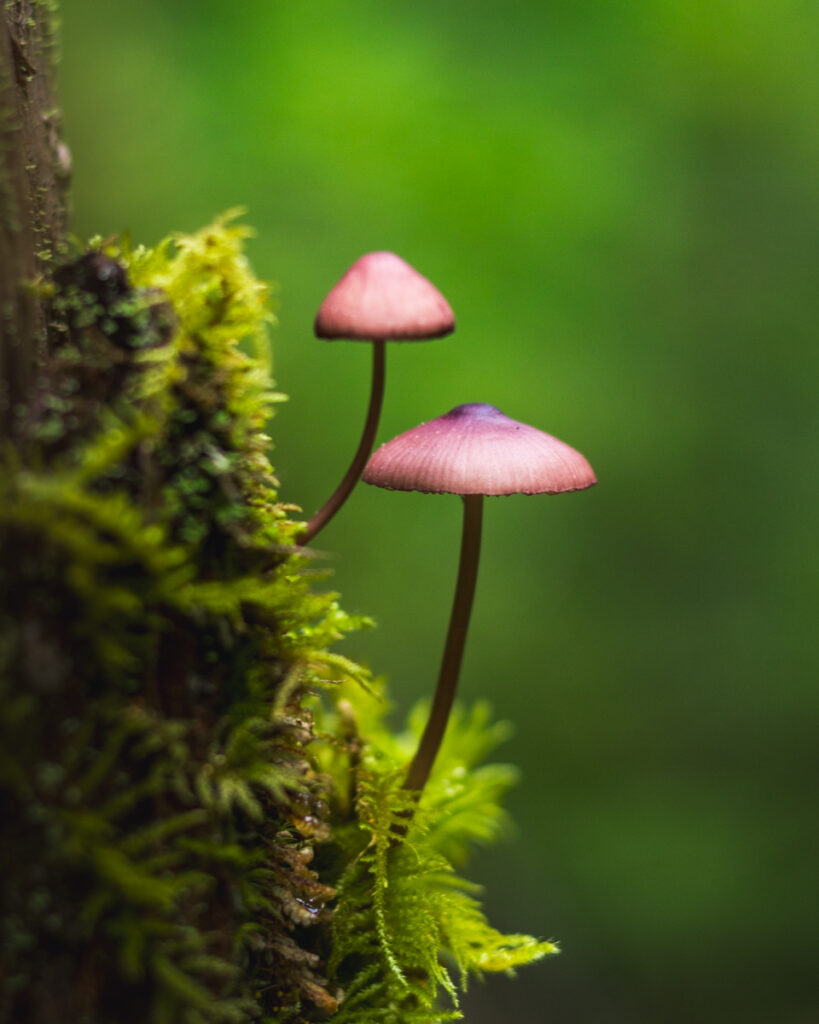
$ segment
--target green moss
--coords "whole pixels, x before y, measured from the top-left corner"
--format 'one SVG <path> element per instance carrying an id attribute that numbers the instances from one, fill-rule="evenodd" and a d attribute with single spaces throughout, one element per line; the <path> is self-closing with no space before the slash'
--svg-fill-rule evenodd
<path id="1" fill-rule="evenodd" d="M 309 891 L 317 923 L 333 891 L 292 858 L 328 829 L 317 813 L 325 786 L 306 752 L 313 726 L 301 703 L 306 689 L 340 674 L 317 649 L 360 623 L 341 614 L 334 595 L 313 592 L 304 557 L 290 548 L 296 527 L 278 500 L 263 430 L 275 400 L 266 366 L 267 290 L 250 272 L 241 250 L 246 231 L 222 219 L 204 231 L 148 250 L 94 250 L 57 271 L 52 306 L 52 354 L 41 369 L 39 395 L 28 412 L 22 461 L 8 455 L 0 483 L 0 533 L 5 554 L 1 579 L 6 595 L 24 588 L 29 599 L 2 622 L 3 786 L 19 826 L 13 852 L 18 868 L 4 883 L 15 1019 L 26 1019 L 35 979 L 67 976 L 81 947 L 100 962 L 100 978 L 92 1006 L 75 1005 L 96 1020 L 124 1020 L 105 1008 L 119 986 L 134 987 L 134 1019 L 245 1020 L 268 1006 L 332 1001 L 312 965 L 318 962 L 291 935 L 307 923 L 294 912 Z M 27 899 L 39 878 L 51 894 L 47 908 Z M 273 954 L 277 942 L 301 951 L 288 962 Z M 239 343 L 252 343 L 256 356 L 244 355 Z"/>
<path id="2" fill-rule="evenodd" d="M 320 719 L 335 739 L 320 751 L 327 772 L 335 779 L 332 821 L 348 821 L 348 828 L 337 827 L 335 842 L 337 908 L 333 923 L 329 968 L 331 980 L 344 988 L 345 997 L 336 1019 L 340 1023 L 366 1021 L 390 1022 L 441 1021 L 459 1018 L 457 991 L 466 989 L 468 977 L 491 972 L 508 972 L 558 951 L 555 944 L 519 934 L 503 935 L 488 924 L 478 900 L 479 888 L 456 874 L 475 844 L 495 842 L 510 829 L 500 801 L 517 777 L 514 768 L 504 764 L 482 765 L 483 758 L 509 734 L 505 723 L 492 723 L 487 706 L 478 704 L 468 716 L 456 711 L 450 723 L 446 739 L 420 803 L 402 787 L 406 767 L 419 741 L 428 709 L 421 705 L 411 716 L 407 731 L 395 735 L 384 723 L 385 701 L 377 694 L 369 695 L 347 684 L 336 711 Z"/>

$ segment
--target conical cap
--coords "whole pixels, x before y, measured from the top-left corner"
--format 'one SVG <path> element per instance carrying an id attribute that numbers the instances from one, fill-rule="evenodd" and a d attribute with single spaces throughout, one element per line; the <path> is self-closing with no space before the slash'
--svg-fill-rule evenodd
<path id="1" fill-rule="evenodd" d="M 315 322 L 315 335 L 328 339 L 343 338 L 357 340 L 420 340 L 443 336 L 453 331 L 455 326 L 454 316 L 448 302 L 431 283 L 401 258 L 390 252 L 372 252 L 358 259 L 326 296 L 319 309 Z"/>

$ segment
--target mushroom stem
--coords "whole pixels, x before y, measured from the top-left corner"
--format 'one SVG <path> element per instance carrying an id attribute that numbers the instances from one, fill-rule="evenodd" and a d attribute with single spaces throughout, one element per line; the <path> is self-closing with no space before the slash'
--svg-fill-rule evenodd
<path id="1" fill-rule="evenodd" d="M 382 408 L 385 380 L 385 342 L 381 340 L 373 340 L 373 357 L 372 382 L 369 406 L 363 432 L 355 455 L 345 475 L 332 495 L 308 522 L 297 543 L 303 545 L 308 544 L 333 517 L 343 505 L 359 480 L 372 450 Z"/>
<path id="2" fill-rule="evenodd" d="M 446 641 L 433 703 L 425 730 L 404 782 L 404 788 L 419 793 L 425 786 L 443 738 L 456 691 L 476 585 L 481 538 L 483 495 L 462 495 L 464 507 L 462 539 L 457 583 Z"/>

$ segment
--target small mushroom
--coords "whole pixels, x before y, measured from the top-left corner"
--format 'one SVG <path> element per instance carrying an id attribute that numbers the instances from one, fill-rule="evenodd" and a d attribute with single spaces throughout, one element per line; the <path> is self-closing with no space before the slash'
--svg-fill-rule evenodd
<path id="1" fill-rule="evenodd" d="M 442 662 L 429 719 L 404 783 L 406 789 L 421 793 L 428 778 L 443 737 L 456 690 L 477 578 L 484 496 L 567 492 L 588 488 L 597 482 L 587 459 L 565 443 L 533 427 L 516 422 L 489 404 L 471 403 L 454 408 L 446 414 L 406 432 L 381 446 L 372 456 L 363 475 L 364 482 L 385 488 L 461 495 L 463 502 L 463 530 L 457 584 Z"/>
<path id="2" fill-rule="evenodd" d="M 358 448 L 347 472 L 331 497 L 308 522 L 299 539 L 300 544 L 307 544 L 323 528 L 343 505 L 360 477 L 373 446 L 382 407 L 385 377 L 385 342 L 426 340 L 450 334 L 455 328 L 454 316 L 448 303 L 432 284 L 397 255 L 389 252 L 372 252 L 357 260 L 327 295 L 319 308 L 315 323 L 315 333 L 319 338 L 367 341 L 373 344 L 372 385 L 368 411 Z"/>

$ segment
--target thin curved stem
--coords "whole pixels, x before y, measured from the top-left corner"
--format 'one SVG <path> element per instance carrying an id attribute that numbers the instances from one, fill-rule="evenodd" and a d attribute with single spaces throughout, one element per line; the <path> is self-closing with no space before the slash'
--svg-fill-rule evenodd
<path id="1" fill-rule="evenodd" d="M 381 340 L 373 340 L 372 382 L 369 406 L 361 439 L 354 457 L 345 475 L 333 494 L 308 522 L 297 543 L 303 545 L 309 543 L 343 506 L 362 474 L 372 449 L 378 426 L 383 400 L 385 381 L 385 342 Z"/>
<path id="2" fill-rule="evenodd" d="M 443 738 L 456 691 L 477 579 L 481 536 L 483 495 L 467 495 L 462 498 L 464 506 L 462 539 L 457 583 L 445 646 L 431 712 L 423 735 L 404 782 L 404 788 L 420 793 L 425 786 Z"/>

